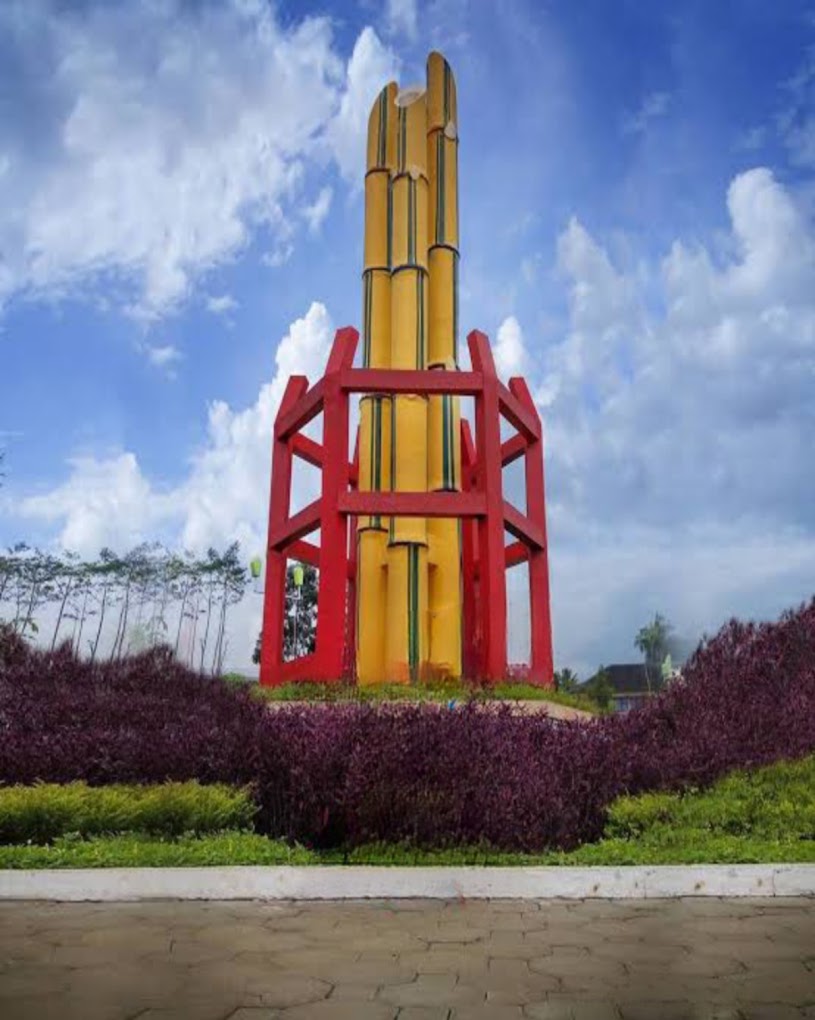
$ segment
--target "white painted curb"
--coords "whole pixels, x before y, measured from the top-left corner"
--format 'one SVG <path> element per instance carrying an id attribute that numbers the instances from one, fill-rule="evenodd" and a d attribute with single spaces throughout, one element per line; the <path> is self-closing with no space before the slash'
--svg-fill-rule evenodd
<path id="1" fill-rule="evenodd" d="M 123 901 L 162 899 L 189 900 L 323 900 L 423 898 L 440 899 L 588 899 L 638 899 L 705 896 L 728 897 L 815 896 L 815 865 L 738 865 L 594 867 L 414 867 L 328 866 L 140 868 L 112 868 L 64 870 L 0 870 L 0 900 Z"/>

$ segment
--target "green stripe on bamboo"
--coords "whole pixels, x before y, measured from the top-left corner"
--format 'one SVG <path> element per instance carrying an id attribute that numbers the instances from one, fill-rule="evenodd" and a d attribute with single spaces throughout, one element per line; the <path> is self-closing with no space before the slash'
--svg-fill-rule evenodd
<path id="1" fill-rule="evenodd" d="M 409 565 L 409 582 L 408 589 L 409 595 L 408 618 L 409 658 L 411 674 L 414 678 L 419 662 L 418 620 L 419 612 L 419 590 L 418 567 L 419 550 L 417 546 L 412 545 L 408 547 Z"/>

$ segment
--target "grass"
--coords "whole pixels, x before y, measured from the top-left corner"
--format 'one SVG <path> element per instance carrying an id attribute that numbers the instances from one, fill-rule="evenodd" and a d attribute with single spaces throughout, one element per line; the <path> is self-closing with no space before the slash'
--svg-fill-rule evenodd
<path id="1" fill-rule="evenodd" d="M 248 832 L 227 831 L 199 837 L 189 833 L 176 838 L 161 839 L 141 833 L 83 839 L 77 836 L 63 836 L 48 845 L 0 846 L 0 869 L 43 869 L 68 868 L 210 866 L 241 865 L 285 865 L 318 863 L 315 855 L 310 851 Z"/>
<path id="2" fill-rule="evenodd" d="M 570 694 L 522 683 L 509 683 L 494 685 L 473 685 L 428 682 L 416 685 L 388 684 L 360 687 L 349 684 L 300 682 L 286 684 L 275 688 L 252 685 L 252 694 L 264 700 L 278 702 L 365 702 L 398 701 L 418 702 L 425 701 L 441 702 L 474 700 L 547 701 L 597 714 L 602 710 L 595 702 L 583 695 Z M 226 678 L 230 682 L 237 682 L 232 675 Z"/>
<path id="3" fill-rule="evenodd" d="M 236 865 L 244 864 L 451 865 L 614 865 L 815 862 L 815 756 L 799 761 L 781 763 L 753 771 L 733 773 L 707 790 L 620 798 L 611 808 L 604 840 L 567 852 L 553 851 L 537 854 L 511 854 L 488 848 L 459 848 L 420 850 L 405 846 L 367 846 L 348 851 L 316 852 L 245 832 L 226 832 L 195 837 L 188 834 L 174 839 L 159 839 L 145 835 L 83 838 L 65 835 L 47 846 L 0 846 L 0 868 L 51 868 L 70 867 Z"/>

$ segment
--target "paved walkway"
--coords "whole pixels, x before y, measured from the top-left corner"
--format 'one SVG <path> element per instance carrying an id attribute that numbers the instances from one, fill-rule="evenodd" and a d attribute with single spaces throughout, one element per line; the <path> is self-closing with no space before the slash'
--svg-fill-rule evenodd
<path id="1" fill-rule="evenodd" d="M 801 1020 L 815 1017 L 815 900 L 693 900 L 663 901 L 489 902 L 213 903 L 58 904 L 0 903 L 0 1019 L 11 1020 L 306 1020 L 479 1020 L 621 1020 Z"/>

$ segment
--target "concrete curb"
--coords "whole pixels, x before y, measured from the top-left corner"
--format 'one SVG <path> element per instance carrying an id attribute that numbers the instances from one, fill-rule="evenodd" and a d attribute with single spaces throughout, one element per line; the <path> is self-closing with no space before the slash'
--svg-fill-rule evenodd
<path id="1" fill-rule="evenodd" d="M 329 866 L 138 868 L 39 870 L 0 870 L 0 900 L 100 901 L 175 900 L 315 900 L 430 898 L 435 899 L 639 899 L 689 897 L 732 897 L 815 896 L 815 864 L 789 865 L 720 865 L 639 867 L 413 867 Z"/>

